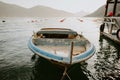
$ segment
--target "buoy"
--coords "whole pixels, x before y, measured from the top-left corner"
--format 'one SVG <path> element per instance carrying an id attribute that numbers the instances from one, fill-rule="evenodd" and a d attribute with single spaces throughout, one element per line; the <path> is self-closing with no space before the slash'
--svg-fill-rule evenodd
<path id="1" fill-rule="evenodd" d="M 100 32 L 103 32 L 104 31 L 105 23 L 103 23 L 100 27 Z"/>
<path id="2" fill-rule="evenodd" d="M 79 19 L 77 19 L 81 22 L 83 22 L 83 20 Z"/>
<path id="3" fill-rule="evenodd" d="M 6 22 L 4 20 L 1 22 Z"/>
<path id="4" fill-rule="evenodd" d="M 117 35 L 116 35 L 119 40 L 120 40 L 120 29 L 117 30 Z"/>
<path id="5" fill-rule="evenodd" d="M 62 22 L 66 19 L 62 19 L 62 20 L 59 21 Z"/>

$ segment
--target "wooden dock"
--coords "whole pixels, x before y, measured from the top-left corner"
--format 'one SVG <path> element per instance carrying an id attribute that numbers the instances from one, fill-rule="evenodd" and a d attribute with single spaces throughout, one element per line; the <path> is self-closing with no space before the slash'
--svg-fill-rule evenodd
<path id="1" fill-rule="evenodd" d="M 120 14 L 118 9 L 118 5 L 120 2 L 119 0 L 107 0 L 106 3 L 106 7 L 105 11 L 103 24 L 100 26 L 100 35 L 103 36 L 104 36 L 110 39 L 116 43 L 120 45 L 120 22 L 119 24 L 120 20 Z M 111 3 L 113 6 L 112 10 L 111 8 Z"/>
<path id="2" fill-rule="evenodd" d="M 120 39 L 119 41 L 117 37 L 116 36 L 116 35 L 109 34 L 104 32 L 100 33 L 101 35 L 106 37 L 110 39 L 116 43 L 120 45 Z"/>

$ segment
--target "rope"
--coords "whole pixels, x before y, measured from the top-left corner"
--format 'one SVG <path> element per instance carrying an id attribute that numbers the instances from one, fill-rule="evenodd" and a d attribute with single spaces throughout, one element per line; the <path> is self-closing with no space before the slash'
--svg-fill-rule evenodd
<path id="1" fill-rule="evenodd" d="M 64 77 L 67 76 L 69 80 L 71 80 L 70 76 L 67 74 L 67 69 L 68 69 L 66 65 L 65 67 L 65 71 L 64 69 L 63 75 L 61 79 L 62 80 L 64 80 Z"/>

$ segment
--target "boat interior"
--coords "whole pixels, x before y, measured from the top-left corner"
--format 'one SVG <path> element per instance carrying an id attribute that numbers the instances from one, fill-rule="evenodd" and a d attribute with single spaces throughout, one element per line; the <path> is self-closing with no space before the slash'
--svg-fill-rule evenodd
<path id="1" fill-rule="evenodd" d="M 81 35 L 75 34 L 77 33 L 71 34 L 73 33 L 69 34 L 71 33 L 67 34 L 60 34 L 61 32 L 57 34 L 52 32 L 52 34 L 48 33 L 50 34 L 46 33 L 40 33 L 39 31 L 39 35 L 37 32 L 36 35 L 37 33 L 37 38 L 33 38 L 33 42 L 36 46 L 42 50 L 43 50 L 52 54 L 60 56 L 65 57 L 69 56 L 71 49 L 71 44 L 73 41 L 73 48 L 72 55 L 75 56 L 76 56 L 83 53 L 87 50 L 89 49 L 90 45 L 89 41 Z"/>

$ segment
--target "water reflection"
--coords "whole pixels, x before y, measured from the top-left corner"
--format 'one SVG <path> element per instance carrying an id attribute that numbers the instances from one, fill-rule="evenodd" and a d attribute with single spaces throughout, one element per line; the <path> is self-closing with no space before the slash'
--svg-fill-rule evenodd
<path id="1" fill-rule="evenodd" d="M 97 79 L 100 80 L 116 80 L 120 79 L 120 50 L 119 46 L 114 44 L 113 42 L 108 39 L 107 39 L 104 37 L 100 37 L 99 43 L 100 47 L 97 53 L 96 52 L 97 58 L 95 63 L 96 75 Z"/>
<path id="2" fill-rule="evenodd" d="M 37 57 L 35 60 L 35 55 L 33 55 L 32 60 L 33 58 L 35 62 L 33 72 L 33 78 L 30 80 L 60 80 L 63 74 L 64 70 L 65 69 L 58 67 L 60 66 L 55 66 L 57 65 L 53 64 L 50 62 L 40 57 L 36 56 Z M 82 80 L 80 79 L 85 80 L 89 80 L 85 74 L 84 75 L 83 71 L 81 67 L 81 64 L 76 64 L 72 66 L 71 65 L 71 69 L 70 67 L 67 72 L 69 76 L 71 79 L 72 80 Z M 68 77 L 65 77 L 64 80 L 69 80 Z"/>

